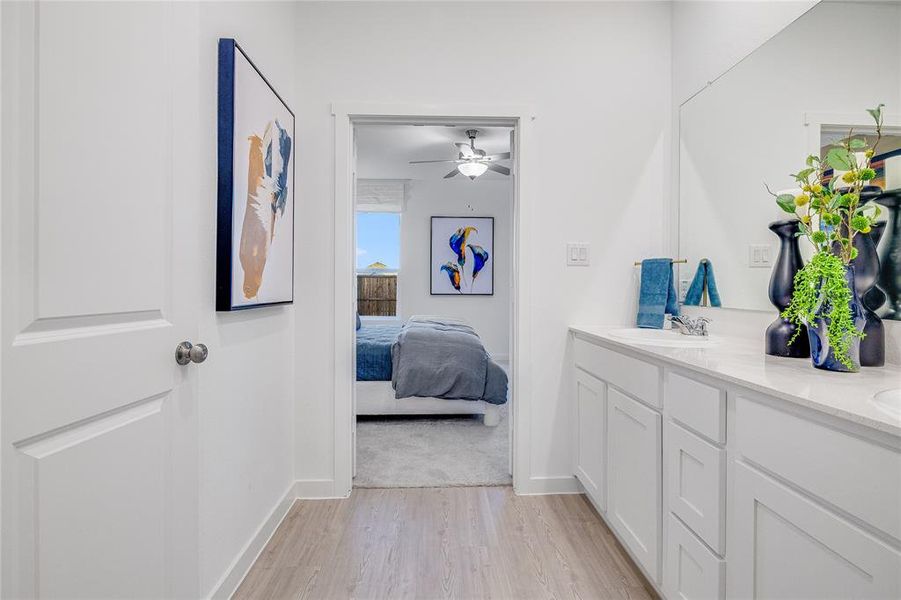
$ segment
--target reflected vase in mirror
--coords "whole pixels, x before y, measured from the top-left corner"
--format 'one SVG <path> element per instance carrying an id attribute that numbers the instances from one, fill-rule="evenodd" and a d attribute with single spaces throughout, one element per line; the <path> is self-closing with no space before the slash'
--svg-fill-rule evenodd
<path id="1" fill-rule="evenodd" d="M 862 298 L 866 308 L 878 314 L 879 309 L 886 303 L 887 297 L 880 287 L 877 285 L 872 286 L 866 294 Z M 878 249 L 881 240 L 886 230 L 886 221 L 879 221 L 873 225 L 871 233 L 869 234 L 872 239 L 874 246 Z"/>
<path id="2" fill-rule="evenodd" d="M 803 266 L 797 234 L 799 219 L 786 219 L 771 223 L 768 228 L 780 238 L 780 250 L 769 283 L 769 299 L 779 311 L 779 316 L 768 327 L 766 331 L 765 353 L 769 355 L 796 358 L 806 358 L 810 356 L 810 349 L 808 337 L 802 324 L 800 334 L 795 335 L 799 327 L 780 315 L 791 304 L 795 275 Z M 793 337 L 794 341 L 790 344 Z"/>
<path id="3" fill-rule="evenodd" d="M 875 202 L 887 209 L 888 213 L 883 243 L 879 249 L 880 271 L 877 284 L 887 297 L 886 302 L 878 312 L 883 319 L 901 320 L 901 205 L 901 190 L 892 190 L 882 194 Z"/>
<path id="4" fill-rule="evenodd" d="M 866 299 L 876 287 L 875 287 L 880 268 L 879 258 L 877 254 L 878 237 L 884 229 L 874 224 L 869 233 L 860 233 L 854 237 L 853 244 L 858 251 L 857 257 L 851 261 L 854 271 L 854 280 L 858 297 Z M 876 313 L 863 302 L 862 307 L 866 321 L 863 331 L 865 336 L 860 343 L 860 366 L 880 367 L 885 365 L 885 334 L 883 322 Z"/>
<path id="5" fill-rule="evenodd" d="M 829 342 L 827 331 L 829 324 L 829 319 L 825 316 L 831 308 L 827 302 L 821 300 L 816 319 L 808 325 L 808 333 L 810 350 L 813 366 L 820 369 L 839 372 L 855 372 L 859 370 L 860 364 L 860 339 L 855 337 L 851 341 L 847 354 L 850 364 L 846 364 L 839 360 Z M 857 290 L 855 279 L 855 268 L 852 263 L 845 270 L 845 278 L 851 294 L 849 305 L 851 316 L 855 329 L 862 331 L 866 323 L 866 319 L 864 307 Z"/>

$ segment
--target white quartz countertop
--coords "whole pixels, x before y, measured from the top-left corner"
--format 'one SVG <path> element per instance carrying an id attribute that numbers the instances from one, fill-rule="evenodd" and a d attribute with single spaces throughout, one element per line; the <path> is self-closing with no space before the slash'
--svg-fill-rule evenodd
<path id="1" fill-rule="evenodd" d="M 859 373 L 835 373 L 812 368 L 810 359 L 792 359 L 769 356 L 764 353 L 763 341 L 712 334 L 710 339 L 717 344 L 709 348 L 684 348 L 647 345 L 611 336 L 610 332 L 623 327 L 595 326 L 570 326 L 571 331 L 581 337 L 613 350 L 625 349 L 654 361 L 676 366 L 728 382 L 897 436 L 901 436 L 901 415 L 893 414 L 872 402 L 874 394 L 901 386 L 901 367 L 890 365 L 880 368 L 862 368 Z"/>

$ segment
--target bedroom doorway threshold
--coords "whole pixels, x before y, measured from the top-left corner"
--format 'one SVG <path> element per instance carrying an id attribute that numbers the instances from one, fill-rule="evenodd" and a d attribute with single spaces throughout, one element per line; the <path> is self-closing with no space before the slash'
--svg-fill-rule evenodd
<path id="1" fill-rule="evenodd" d="M 537 172 L 531 165 L 530 145 L 533 111 L 526 107 L 461 105 L 454 106 L 410 105 L 334 104 L 331 109 L 335 119 L 335 284 L 334 475 L 335 497 L 349 496 L 353 487 L 407 487 L 512 485 L 517 493 L 534 493 L 529 470 L 529 413 L 530 399 L 529 373 L 519 366 L 530 364 L 531 317 L 528 272 L 519 266 L 529 263 L 531 242 L 528 206 L 535 191 L 525 174 Z M 512 181 L 513 185 L 511 298 L 508 402 L 504 405 L 503 422 L 496 427 L 485 427 L 479 418 L 455 419 L 436 416 L 399 423 L 382 420 L 357 423 L 355 411 L 355 273 L 356 253 L 354 232 L 356 164 L 354 127 L 363 124 L 426 125 L 458 125 L 507 127 L 513 130 Z M 495 452 L 495 461 L 461 461 L 470 465 L 470 470 L 437 460 L 414 441 L 421 439 L 433 450 L 450 457 L 459 452 L 460 437 L 469 442 L 467 450 L 477 456 L 480 450 L 490 453 L 500 445 L 507 451 Z M 372 470 L 359 470 L 354 482 L 355 452 L 375 452 L 377 446 L 382 454 L 367 457 Z"/>

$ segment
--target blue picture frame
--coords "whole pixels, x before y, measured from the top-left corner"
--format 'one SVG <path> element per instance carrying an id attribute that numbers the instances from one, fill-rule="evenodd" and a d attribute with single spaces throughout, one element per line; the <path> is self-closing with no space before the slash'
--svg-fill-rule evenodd
<path id="1" fill-rule="evenodd" d="M 218 138 L 216 311 L 231 311 L 294 303 L 294 194 L 296 141 L 294 113 L 237 42 L 231 38 L 220 38 L 218 46 Z M 236 281 L 242 273 L 244 279 Z"/>

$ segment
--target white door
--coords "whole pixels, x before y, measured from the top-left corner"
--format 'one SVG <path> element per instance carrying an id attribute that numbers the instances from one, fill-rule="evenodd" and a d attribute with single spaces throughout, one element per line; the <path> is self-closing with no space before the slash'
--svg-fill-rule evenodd
<path id="1" fill-rule="evenodd" d="M 195 391 L 198 365 L 176 366 L 174 350 L 180 340 L 195 340 L 199 274 L 195 247 L 199 228 L 194 203 L 211 201 L 185 194 L 185 150 L 179 127 L 199 105 L 187 103 L 175 76 L 179 50 L 172 3 L 2 3 L 2 21 L 2 317 L 2 597 L 43 597 L 168 597 L 197 595 L 197 417 Z"/>
<path id="2" fill-rule="evenodd" d="M 661 415 L 608 385 L 607 397 L 608 407 L 607 518 L 625 544 L 655 582 L 660 582 L 661 520 L 662 452 Z"/>

